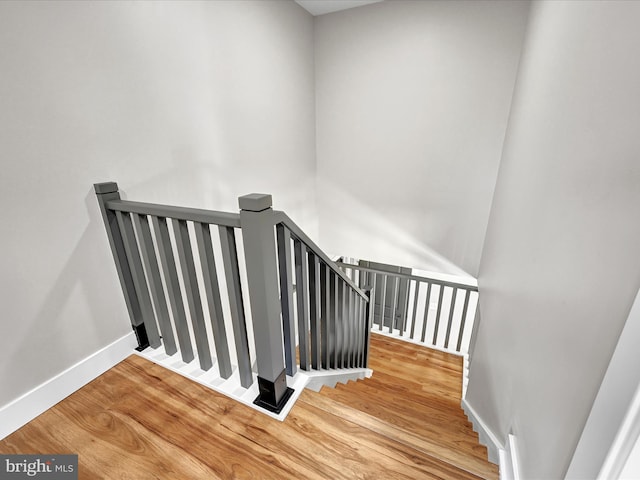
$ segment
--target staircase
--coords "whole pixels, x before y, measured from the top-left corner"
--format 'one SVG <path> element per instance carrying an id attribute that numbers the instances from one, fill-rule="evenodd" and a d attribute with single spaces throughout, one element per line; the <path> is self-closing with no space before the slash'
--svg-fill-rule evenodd
<path id="1" fill-rule="evenodd" d="M 282 421 L 305 388 L 313 390 L 370 377 L 369 354 L 371 331 L 466 357 L 477 303 L 477 286 L 430 277 L 410 269 L 351 259 L 332 260 L 283 212 L 273 210 L 271 195 L 251 194 L 239 198 L 240 213 L 221 212 L 121 200 L 116 182 L 94 185 L 133 328 L 138 337 L 138 355 Z M 397 376 L 407 376 L 404 363 L 399 363 Z"/>
<path id="2" fill-rule="evenodd" d="M 121 200 L 116 183 L 94 185 L 125 302 L 138 343 L 137 352 L 2 441 L 3 452 L 64 451 L 79 453 L 80 470 L 93 477 L 121 478 L 136 472 L 156 478 L 459 478 L 497 478 L 497 468 L 486 463 L 486 454 L 460 408 L 460 378 L 474 316 L 476 287 L 424 276 L 404 268 L 391 271 L 368 261 L 331 261 L 286 214 L 272 210 L 269 195 L 251 195 L 240 198 L 241 213 L 219 212 Z"/>
<path id="3" fill-rule="evenodd" d="M 222 212 L 121 200 L 116 182 L 108 182 L 94 185 L 132 325 L 138 340 L 139 355 L 283 421 L 301 390 L 372 376 L 367 366 L 370 330 L 369 294 L 353 282 L 285 213 L 272 210 L 270 194 L 251 194 L 239 198 L 240 213 Z M 242 243 L 236 242 L 241 233 Z"/>
<path id="4" fill-rule="evenodd" d="M 233 478 L 334 480 L 369 479 L 424 479 L 459 480 L 498 479 L 497 467 L 487 462 L 485 449 L 477 444 L 477 436 L 459 408 L 461 357 L 375 334 L 371 338 L 371 364 L 376 373 L 364 382 L 340 384 L 334 389 L 323 387 L 319 393 L 305 388 L 284 422 L 275 421 L 262 413 L 135 355 L 129 357 L 0 442 L 2 453 L 45 452 L 73 452 L 78 454 L 80 478 L 228 479 Z"/>
<path id="5" fill-rule="evenodd" d="M 300 401 L 308 402 L 330 415 L 346 420 L 352 424 L 375 434 L 386 445 L 380 454 L 393 456 L 395 450 L 404 452 L 407 457 L 408 470 L 397 476 L 409 474 L 416 478 L 450 478 L 454 479 L 479 478 L 498 479 L 498 466 L 487 462 L 487 449 L 478 444 L 478 438 L 460 406 L 460 386 L 462 371 L 462 359 L 458 356 L 430 349 L 383 335 L 374 334 L 371 340 L 371 357 L 370 364 L 375 374 L 365 382 L 337 386 L 333 389 L 324 387 L 319 394 L 307 391 L 300 397 Z M 416 470 L 410 474 L 409 468 Z M 393 476 L 381 478 L 398 478 Z"/>

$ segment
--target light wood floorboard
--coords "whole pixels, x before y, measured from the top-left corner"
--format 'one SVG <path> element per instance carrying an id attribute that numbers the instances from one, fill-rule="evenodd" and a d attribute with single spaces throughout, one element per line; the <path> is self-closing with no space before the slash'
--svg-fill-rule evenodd
<path id="1" fill-rule="evenodd" d="M 460 407 L 461 358 L 377 335 L 372 335 L 370 367 L 374 369 L 373 378 L 318 392 L 304 391 L 284 423 L 279 422 L 135 355 L 127 359 L 0 442 L 0 453 L 77 453 L 79 457 L 79 476 L 83 479 L 213 479 L 219 478 L 288 479 L 498 479 L 498 467 L 486 461 L 486 449 L 478 445 L 477 438 Z"/>

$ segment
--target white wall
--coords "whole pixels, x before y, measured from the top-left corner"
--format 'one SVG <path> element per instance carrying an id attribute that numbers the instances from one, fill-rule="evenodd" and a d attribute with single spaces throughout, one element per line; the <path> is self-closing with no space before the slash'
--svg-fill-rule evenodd
<path id="1" fill-rule="evenodd" d="M 640 123 L 640 56 L 636 53 L 640 40 L 640 2 L 600 2 L 552 1 L 533 4 L 480 268 L 479 281 L 482 317 L 470 372 L 467 401 L 502 442 L 511 429 L 518 440 L 522 478 L 562 478 L 566 472 L 640 283 L 640 224 L 637 211 L 640 204 L 640 137 L 637 130 Z"/>
<path id="2" fill-rule="evenodd" d="M 526 21 L 529 2 L 397 1 L 379 3 L 316 18 L 316 48 L 318 199 L 320 211 L 320 245 L 334 253 L 456 274 L 476 274 L 490 208 Z"/>
<path id="3" fill-rule="evenodd" d="M 237 196 L 254 191 L 273 193 L 276 208 L 284 209 L 313 236 L 318 231 L 314 193 L 315 160 L 313 18 L 294 2 L 36 2 L 0 3 L 0 136 L 2 225 L 0 267 L 0 407 L 130 331 L 129 321 L 91 184 L 114 179 L 130 199 L 237 211 Z"/>
<path id="4" fill-rule="evenodd" d="M 565 478 L 578 480 L 598 477 L 606 458 L 610 455 L 618 458 L 620 451 L 612 451 L 617 434 L 622 429 L 634 401 L 634 396 L 640 387 L 640 349 L 638 345 L 640 338 L 640 292 L 638 292 L 619 338 L 576 448 Z M 607 475 L 602 478 L 612 478 L 612 475 Z M 632 410 L 629 414 L 634 415 Z"/>

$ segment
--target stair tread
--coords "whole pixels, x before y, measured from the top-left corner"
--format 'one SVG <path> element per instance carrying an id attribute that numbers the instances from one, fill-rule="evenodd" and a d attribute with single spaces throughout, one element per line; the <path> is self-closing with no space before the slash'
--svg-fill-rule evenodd
<path id="1" fill-rule="evenodd" d="M 330 414 L 338 416 L 410 448 L 451 464 L 471 474 L 486 478 L 497 478 L 497 466 L 488 462 L 486 448 L 478 443 L 478 436 L 461 407 L 462 362 L 460 357 L 382 336 L 373 335 L 371 341 L 370 367 L 374 370 L 372 377 L 365 380 L 336 385 L 334 389 L 322 389 L 320 393 L 305 391 L 298 402 L 308 403 Z"/>

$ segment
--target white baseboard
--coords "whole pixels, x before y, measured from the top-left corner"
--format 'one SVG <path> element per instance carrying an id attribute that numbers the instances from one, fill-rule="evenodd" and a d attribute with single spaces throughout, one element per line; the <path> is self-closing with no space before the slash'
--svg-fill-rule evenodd
<path id="1" fill-rule="evenodd" d="M 82 360 L 71 367 L 0 408 L 0 440 L 6 437 L 103 373 L 133 353 L 137 343 L 134 332 L 131 332 Z"/>
<path id="2" fill-rule="evenodd" d="M 509 434 L 506 448 L 499 451 L 499 464 L 500 480 L 520 480 L 519 462 L 516 439 L 513 434 Z"/>
<path id="3" fill-rule="evenodd" d="M 148 348 L 136 354 L 144 358 L 200 384 L 216 392 L 226 396 L 277 420 L 284 421 L 302 392 L 306 388 L 318 391 L 325 385 L 334 387 L 338 382 L 343 383 L 371 377 L 373 370 L 365 368 L 342 371 L 304 371 L 299 369 L 293 377 L 287 376 L 287 385 L 295 391 L 280 413 L 274 413 L 257 406 L 253 402 L 259 394 L 257 374 L 253 372 L 253 383 L 247 388 L 242 387 L 239 372 L 237 366 L 232 365 L 233 372 L 229 378 L 221 378 L 216 360 L 208 371 L 200 370 L 196 352 L 194 359 L 188 364 L 183 362 L 179 355 L 168 356 L 163 346 L 155 349 Z"/>
<path id="4" fill-rule="evenodd" d="M 461 405 L 466 415 L 473 426 L 474 431 L 478 432 L 479 442 L 487 448 L 489 461 L 495 464 L 500 464 L 500 451 L 505 449 L 494 434 L 485 424 L 482 419 L 468 403 L 466 399 L 462 399 Z"/>
<path id="5" fill-rule="evenodd" d="M 517 447 L 516 437 L 511 433 L 508 435 L 507 444 L 503 446 L 492 431 L 488 427 L 474 409 L 470 406 L 468 402 L 463 398 L 461 405 L 465 413 L 479 437 L 479 442 L 487 448 L 489 461 L 499 466 L 500 480 L 520 480 L 519 457 Z"/>
<path id="6" fill-rule="evenodd" d="M 598 475 L 598 480 L 604 480 L 614 478 L 635 478 L 635 471 L 639 469 L 636 465 L 640 464 L 640 462 L 633 460 L 634 452 L 637 448 L 640 437 L 640 385 L 636 391 L 628 409 Z"/>
<path id="7" fill-rule="evenodd" d="M 400 336 L 399 331 L 395 328 L 393 332 L 389 332 L 389 328 L 385 327 L 383 330 L 379 330 L 377 326 L 373 326 L 370 331 L 371 333 L 392 338 L 410 343 L 433 350 L 439 351 L 457 356 L 465 357 L 466 353 L 456 351 L 452 349 L 447 349 L 433 344 L 412 339 L 407 335 Z"/>
<path id="8" fill-rule="evenodd" d="M 185 377 L 216 392 L 228 397 L 279 421 L 284 421 L 306 385 L 308 377 L 301 375 L 300 370 L 292 377 L 287 376 L 287 386 L 295 390 L 280 413 L 276 414 L 254 404 L 253 402 L 259 394 L 259 389 L 257 379 L 257 374 L 253 371 L 253 383 L 247 388 L 242 387 L 241 383 L 240 374 L 236 365 L 232 365 L 233 372 L 230 377 L 226 379 L 221 377 L 218 364 L 215 360 L 212 367 L 207 371 L 200 369 L 197 352 L 194 352 L 194 359 L 189 363 L 184 363 L 178 354 L 171 356 L 167 355 L 163 345 L 156 349 L 148 348 L 136 354 L 160 366 Z"/>
<path id="9" fill-rule="evenodd" d="M 355 381 L 371 377 L 373 373 L 373 370 L 366 368 L 356 368 L 343 371 L 339 370 L 334 371 L 330 370 L 326 371 L 300 371 L 299 374 L 307 378 L 305 388 L 318 392 L 325 386 L 333 388 L 339 383 L 346 384 L 350 381 Z"/>
<path id="10" fill-rule="evenodd" d="M 462 394 L 461 399 L 465 399 L 469 380 L 469 371 L 470 361 L 468 353 L 463 355 L 463 361 L 462 384 Z"/>

